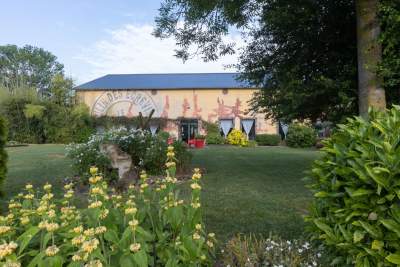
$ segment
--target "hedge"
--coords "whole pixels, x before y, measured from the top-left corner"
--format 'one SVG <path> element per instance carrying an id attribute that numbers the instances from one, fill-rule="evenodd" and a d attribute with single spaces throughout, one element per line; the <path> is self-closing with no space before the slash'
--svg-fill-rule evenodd
<path id="1" fill-rule="evenodd" d="M 265 146 L 276 146 L 280 143 L 281 139 L 279 135 L 277 134 L 258 134 L 260 135 L 256 135 L 255 141 L 256 141 L 258 145 Z"/>
<path id="2" fill-rule="evenodd" d="M 7 165 L 6 167 L 7 159 L 7 154 L 5 150 L 5 146 L 7 141 L 7 133 L 6 122 L 4 118 L 0 116 L 0 193 L 2 189 L 2 185 L 5 179 L 7 171 Z"/>

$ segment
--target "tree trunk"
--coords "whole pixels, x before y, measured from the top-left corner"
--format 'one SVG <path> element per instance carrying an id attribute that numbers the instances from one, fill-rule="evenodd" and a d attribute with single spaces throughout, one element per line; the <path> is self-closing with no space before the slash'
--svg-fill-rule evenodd
<path id="1" fill-rule="evenodd" d="M 369 107 L 379 110 L 384 110 L 386 107 L 385 91 L 382 87 L 382 80 L 377 74 L 377 68 L 382 59 L 382 49 L 378 39 L 380 32 L 380 25 L 377 17 L 378 7 L 378 0 L 356 0 L 357 22 L 358 57 L 358 73 L 359 89 L 358 93 L 359 101 L 359 112 L 361 116 L 368 117 L 368 111 Z"/>

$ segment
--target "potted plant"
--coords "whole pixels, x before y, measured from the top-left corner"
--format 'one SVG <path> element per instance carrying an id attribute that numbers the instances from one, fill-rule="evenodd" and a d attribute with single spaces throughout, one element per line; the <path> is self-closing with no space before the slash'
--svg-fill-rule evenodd
<path id="1" fill-rule="evenodd" d="M 195 138 L 195 147 L 198 148 L 203 148 L 205 145 L 205 138 L 207 138 L 203 135 L 196 135 Z"/>

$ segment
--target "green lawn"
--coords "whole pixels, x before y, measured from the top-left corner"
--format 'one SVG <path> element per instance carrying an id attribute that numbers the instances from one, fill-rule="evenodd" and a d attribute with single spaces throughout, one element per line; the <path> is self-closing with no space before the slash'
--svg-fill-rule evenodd
<path id="1" fill-rule="evenodd" d="M 221 240 L 225 240 L 236 233 L 259 233 L 268 235 L 271 231 L 288 238 L 299 237 L 303 232 L 303 226 L 302 216 L 306 213 L 311 197 L 302 180 L 304 176 L 304 171 L 308 169 L 312 161 L 318 157 L 318 152 L 310 150 L 302 150 L 279 147 L 240 148 L 227 146 L 213 146 L 194 151 L 193 166 L 205 168 L 202 200 L 205 211 L 205 221 L 209 231 L 215 231 Z M 64 145 L 32 145 L 27 147 L 8 148 L 9 158 L 9 174 L 4 187 L 7 198 L 19 192 L 28 181 L 36 185 L 43 185 L 47 180 L 60 190 L 63 178 L 72 175 L 70 163 L 64 156 Z"/>

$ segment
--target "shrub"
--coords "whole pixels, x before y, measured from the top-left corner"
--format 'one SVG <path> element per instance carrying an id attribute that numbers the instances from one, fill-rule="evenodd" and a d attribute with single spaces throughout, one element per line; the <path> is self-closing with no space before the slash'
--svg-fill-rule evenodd
<path id="1" fill-rule="evenodd" d="M 155 185 L 149 185 L 146 173 L 141 173 L 139 185 L 131 185 L 126 193 L 119 195 L 111 193 L 96 167 L 91 168 L 90 188 L 87 208 L 79 209 L 73 205 L 74 193 L 72 184 L 65 185 L 65 193 L 63 199 L 55 199 L 49 184 L 44 185 L 44 195 L 36 191 L 28 184 L 25 192 L 9 202 L 9 214 L 0 219 L 1 241 L 0 265 L 13 266 L 134 266 L 142 267 L 153 266 L 211 266 L 213 261 L 213 249 L 216 241 L 213 233 L 207 235 L 202 219 L 200 206 L 201 174 L 197 168 L 192 177 L 190 197 L 188 201 L 180 199 L 176 185 L 174 155 L 173 147 L 168 148 L 167 177 Z"/>
<path id="2" fill-rule="evenodd" d="M 346 264 L 358 266 L 398 266 L 400 262 L 400 188 L 399 175 L 400 149 L 399 143 L 400 129 L 400 107 L 396 107 L 384 113 L 371 112 L 369 121 L 357 117 L 348 120 L 347 124 L 339 126 L 335 134 L 324 142 L 323 155 L 321 159 L 314 162 L 310 177 L 311 181 L 310 187 L 314 193 L 315 198 L 311 214 L 307 220 L 310 222 L 310 230 L 314 238 L 321 240 L 334 251 L 337 257 L 335 261 L 342 266 Z"/>
<path id="3" fill-rule="evenodd" d="M 244 133 L 237 129 L 234 129 L 228 134 L 227 139 L 228 143 L 232 145 L 241 146 L 247 146 L 248 144 L 247 136 Z"/>
<path id="4" fill-rule="evenodd" d="M 281 140 L 280 135 L 276 134 L 258 134 L 255 139 L 258 145 L 267 146 L 277 146 L 280 142 Z"/>
<path id="5" fill-rule="evenodd" d="M 5 150 L 5 148 L 7 140 L 7 133 L 6 122 L 4 118 L 0 116 L 0 195 L 2 192 L 2 185 L 5 179 L 7 171 L 7 154 Z"/>
<path id="6" fill-rule="evenodd" d="M 312 266 L 327 266 L 322 264 L 322 252 L 312 247 L 309 242 L 298 240 L 283 240 L 278 237 L 271 237 L 267 239 L 261 238 L 257 238 L 254 236 L 243 236 L 239 235 L 229 241 L 223 253 L 223 258 L 224 266 L 238 267 L 247 266 L 282 266 L 289 267 Z"/>
<path id="7" fill-rule="evenodd" d="M 224 139 L 221 135 L 220 133 L 207 133 L 206 138 L 207 144 L 224 144 L 225 140 Z"/>
<path id="8" fill-rule="evenodd" d="M 256 147 L 258 145 L 256 141 L 254 140 L 248 140 L 247 145 L 247 147 Z"/>
<path id="9" fill-rule="evenodd" d="M 131 156 L 133 165 L 152 174 L 159 174 L 163 171 L 166 158 L 164 151 L 168 148 L 167 140 L 164 135 L 159 135 L 153 136 L 150 132 L 146 131 L 120 128 L 108 131 L 102 134 L 95 134 L 91 136 L 87 142 L 79 144 L 71 144 L 67 146 L 67 156 L 73 160 L 73 165 L 79 174 L 83 174 L 90 166 L 95 165 L 104 173 L 111 178 L 115 178 L 114 171 L 112 171 L 110 161 L 100 150 L 100 144 L 112 143 L 118 145 L 121 150 L 127 153 Z M 186 169 L 191 160 L 191 155 L 183 142 L 176 141 L 172 144 L 176 151 L 177 167 L 179 171 Z"/>
<path id="10" fill-rule="evenodd" d="M 296 123 L 290 125 L 288 131 L 286 139 L 286 143 L 289 147 L 300 148 L 306 148 L 314 146 L 316 142 L 316 133 L 314 129 L 308 126 Z"/>

